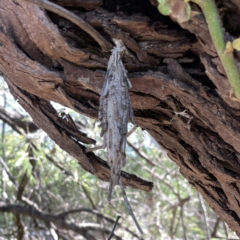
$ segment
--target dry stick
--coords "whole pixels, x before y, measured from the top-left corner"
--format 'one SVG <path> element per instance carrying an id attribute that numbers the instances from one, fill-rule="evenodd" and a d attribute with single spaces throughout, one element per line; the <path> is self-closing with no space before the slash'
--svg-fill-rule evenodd
<path id="1" fill-rule="evenodd" d="M 7 165 L 4 160 L 0 157 L 0 162 L 7 174 L 9 178 L 12 182 L 14 185 L 18 187 L 15 179 L 9 169 Z"/>
<path id="2" fill-rule="evenodd" d="M 139 224 L 138 223 L 136 218 L 134 214 L 130 204 L 127 198 L 127 195 L 124 188 L 121 178 L 120 177 L 119 182 L 120 186 L 122 191 L 122 193 L 124 200 L 125 204 L 126 204 L 129 211 L 129 213 L 134 221 L 136 226 L 141 234 L 143 234 L 143 232 Z"/>
<path id="3" fill-rule="evenodd" d="M 86 153 L 91 152 L 97 150 L 104 149 L 104 146 L 103 145 L 99 145 L 101 146 L 97 146 L 92 148 L 86 148 L 85 151 Z"/>
<path id="4" fill-rule="evenodd" d="M 147 162 L 151 167 L 155 167 L 157 165 L 154 163 L 149 159 L 148 158 L 144 153 L 140 152 L 139 148 L 135 147 L 129 140 L 127 142 L 129 146 L 133 149 L 136 154 Z"/>
<path id="5" fill-rule="evenodd" d="M 118 215 L 113 228 L 111 233 L 109 237 L 108 236 L 108 240 L 111 240 L 114 235 L 114 232 L 119 220 L 119 219 L 122 217 Z"/>
<path id="6" fill-rule="evenodd" d="M 127 137 L 128 137 L 137 129 L 138 125 L 134 125 L 131 130 L 127 133 Z"/>
<path id="7" fill-rule="evenodd" d="M 216 219 L 216 223 L 215 221 L 213 229 L 211 233 L 211 235 L 210 233 L 211 238 L 216 238 L 217 236 L 218 228 L 221 221 L 221 219 L 222 218 L 218 217 Z"/>
<path id="8" fill-rule="evenodd" d="M 207 240 L 210 240 L 211 238 L 209 227 L 207 219 L 207 211 L 205 206 L 204 203 L 203 199 L 199 192 L 198 191 L 198 196 L 200 203 L 201 207 L 203 211 L 204 222 L 205 224 L 207 236 L 207 238 L 206 236 Z"/>
<path id="9" fill-rule="evenodd" d="M 24 1 L 35 4 L 45 9 L 55 13 L 67 19 L 78 26 L 87 33 L 91 36 L 92 36 L 94 40 L 96 40 L 101 47 L 104 52 L 107 52 L 111 50 L 113 46 L 99 33 L 91 26 L 86 22 L 82 19 L 77 16 L 71 12 L 62 7 L 47 0 L 24 0 Z"/>

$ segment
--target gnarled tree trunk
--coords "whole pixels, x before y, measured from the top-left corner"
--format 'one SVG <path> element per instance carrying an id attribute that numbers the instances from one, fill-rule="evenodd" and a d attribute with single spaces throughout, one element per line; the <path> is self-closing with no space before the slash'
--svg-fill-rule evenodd
<path id="1" fill-rule="evenodd" d="M 124 57 L 123 61 L 129 73 L 129 78 L 133 86 L 130 92 L 136 123 L 150 133 L 160 145 L 166 149 L 170 158 L 179 165 L 181 173 L 202 195 L 216 213 L 240 236 L 240 117 L 240 102 L 230 99 L 230 86 L 211 40 L 204 17 L 196 6 L 192 5 L 194 12 L 190 21 L 184 23 L 180 26 L 158 12 L 155 1 L 141 0 L 104 0 L 71 0 L 67 1 L 57 0 L 51 1 L 68 9 L 88 23 L 104 37 L 107 44 L 105 49 L 99 46 L 95 39 L 77 26 L 56 14 L 46 11 L 35 5 L 21 0 L 0 0 L 0 71 L 7 82 L 12 93 L 31 116 L 38 127 L 42 128 L 59 146 L 76 158 L 84 169 L 104 180 L 108 181 L 110 172 L 108 164 L 93 153 L 85 153 L 85 148 L 79 141 L 88 145 L 95 142 L 77 130 L 74 124 L 60 118 L 49 102 L 54 101 L 90 117 L 97 118 L 100 94 L 105 76 L 113 38 L 121 39 L 129 51 L 129 55 Z M 240 29 L 239 15 L 240 11 L 240 1 L 232 0 L 221 6 L 225 9 L 223 20 L 226 31 L 236 35 Z M 152 190 L 153 184 L 134 175 L 122 172 L 124 185 L 147 191 Z"/>

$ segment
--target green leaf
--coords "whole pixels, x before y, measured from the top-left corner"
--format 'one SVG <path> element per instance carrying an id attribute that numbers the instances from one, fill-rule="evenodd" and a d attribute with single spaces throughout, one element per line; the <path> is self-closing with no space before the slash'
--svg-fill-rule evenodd
<path id="1" fill-rule="evenodd" d="M 171 10 L 171 9 L 168 5 L 168 1 L 166 0 L 158 0 L 159 6 L 158 4 L 158 8 L 159 12 L 163 15 L 167 15 L 166 16 L 170 15 L 172 11 Z"/>

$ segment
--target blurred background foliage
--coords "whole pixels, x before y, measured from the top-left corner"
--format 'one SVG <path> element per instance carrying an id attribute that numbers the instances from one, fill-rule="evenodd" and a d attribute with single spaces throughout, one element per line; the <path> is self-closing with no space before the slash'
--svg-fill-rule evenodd
<path id="1" fill-rule="evenodd" d="M 91 235 L 93 239 L 108 239 L 117 216 L 122 215 L 115 231 L 115 236 L 111 239 L 141 239 L 124 203 L 120 188 L 115 189 L 111 203 L 107 202 L 108 183 L 101 181 L 93 175 L 86 172 L 79 166 L 77 161 L 59 148 L 44 132 L 38 129 L 32 130 L 25 127 L 25 131 L 18 126 L 10 123 L 4 117 L 11 119 L 20 118 L 23 123 L 30 123 L 31 119 L 27 114 L 12 97 L 3 79 L 0 79 L 0 181 L 0 239 L 87 239 L 86 235 L 78 233 L 65 227 L 60 228 L 55 226 L 54 222 L 43 220 L 32 214 L 18 214 L 13 211 L 6 211 L 2 206 L 8 204 L 13 204 L 24 207 L 34 206 L 49 217 L 53 216 L 63 220 L 73 226 L 78 226 Z M 198 194 L 180 174 L 178 166 L 169 159 L 164 151 L 147 132 L 138 127 L 136 131 L 128 138 L 127 153 L 127 164 L 124 170 L 154 182 L 153 192 L 149 193 L 133 189 L 127 188 L 127 195 L 136 216 L 145 234 L 143 238 L 147 240 L 154 239 L 239 239 L 228 227 L 205 203 L 200 194 Z M 100 144 L 102 140 L 99 136 L 100 131 L 97 122 L 63 107 L 53 103 L 59 114 L 64 118 L 65 114 L 70 114 L 72 118 L 80 129 Z M 105 160 L 106 158 L 105 149 L 94 152 Z"/>

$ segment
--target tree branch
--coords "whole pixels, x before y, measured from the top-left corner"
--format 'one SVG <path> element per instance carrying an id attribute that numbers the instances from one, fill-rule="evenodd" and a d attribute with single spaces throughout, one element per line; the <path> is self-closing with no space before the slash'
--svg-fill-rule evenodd
<path id="1" fill-rule="evenodd" d="M 121 217 L 122 216 L 117 216 L 117 218 L 114 225 L 113 229 L 108 239 L 109 240 L 111 240 L 114 235 L 114 232 L 119 220 Z"/>
<path id="2" fill-rule="evenodd" d="M 24 225 L 22 220 L 20 214 L 14 214 L 14 217 L 15 223 L 17 227 L 17 240 L 23 240 L 24 238 Z"/>
<path id="3" fill-rule="evenodd" d="M 115 220 L 106 215 L 101 213 L 96 210 L 87 208 L 78 208 L 76 209 L 72 209 L 58 214 L 59 217 L 64 218 L 67 216 L 67 215 L 76 213 L 81 212 L 86 212 L 94 214 L 97 216 L 106 220 L 112 224 L 116 223 L 115 222 Z M 133 236 L 137 238 L 139 238 L 140 237 L 129 229 L 124 227 L 120 224 L 119 225 L 120 227 L 124 229 L 124 230 L 128 232 Z"/>
<path id="4" fill-rule="evenodd" d="M 17 185 L 16 180 L 15 179 L 11 173 L 7 165 L 4 160 L 0 157 L 0 162 L 7 174 L 9 178 L 16 187 Z"/>
<path id="5" fill-rule="evenodd" d="M 129 213 L 134 221 L 135 224 L 140 233 L 143 234 L 143 232 L 134 214 L 130 204 L 127 198 L 127 196 L 123 185 L 122 182 L 121 177 L 119 181 L 119 182 L 121 189 L 124 201 L 128 209 Z"/>
<path id="6" fill-rule="evenodd" d="M 155 167 L 157 165 L 155 164 L 148 158 L 147 157 L 144 153 L 140 152 L 140 150 L 133 145 L 135 144 L 132 144 L 128 139 L 127 141 L 128 145 L 134 150 L 136 154 L 147 162 L 151 167 Z"/>
<path id="7" fill-rule="evenodd" d="M 12 127 L 12 129 L 19 133 L 19 134 L 23 134 L 21 130 L 19 129 L 23 129 L 26 133 L 28 132 L 32 133 L 39 129 L 38 128 L 33 122 L 24 120 L 25 116 L 20 115 L 18 112 L 12 112 L 8 111 L 2 107 L 0 105 L 0 119 Z"/>
<path id="8" fill-rule="evenodd" d="M 86 22 L 71 12 L 61 7 L 60 6 L 46 0 L 24 0 L 24 1 L 35 4 L 45 9 L 55 13 L 67 19 L 72 22 L 78 26 L 83 30 L 86 32 L 95 39 L 102 48 L 103 51 L 106 52 L 110 51 L 112 49 L 112 45 L 104 38 L 92 27 Z"/>
<path id="9" fill-rule="evenodd" d="M 204 202 L 202 198 L 202 197 L 198 191 L 198 196 L 200 204 L 200 205 L 202 209 L 204 220 L 206 231 L 206 239 L 209 240 L 211 239 L 210 231 L 208 221 L 207 211 L 205 205 L 204 206 Z"/>
<path id="10" fill-rule="evenodd" d="M 18 192 L 19 188 L 19 184 L 18 184 L 13 176 L 10 171 L 7 165 L 1 157 L 0 158 L 0 163 L 1 163 L 9 178 L 12 182 L 14 186 L 14 187 Z M 26 197 L 22 195 L 22 194 L 21 192 L 21 197 L 22 198 L 18 199 L 30 206 L 34 206 L 38 211 L 42 211 L 41 210 L 37 205 L 37 204 L 33 202 L 29 199 Z"/>
<path id="11" fill-rule="evenodd" d="M 0 202 L 0 212 L 6 212 L 16 214 L 21 214 L 32 218 L 36 218 L 48 223 L 53 222 L 57 227 L 62 228 L 67 230 L 71 230 L 75 232 L 80 234 L 89 240 L 97 240 L 92 235 L 88 233 L 89 230 L 106 232 L 106 233 L 110 234 L 112 232 L 108 229 L 104 228 L 101 226 L 97 224 L 84 224 L 80 226 L 75 225 L 77 224 L 69 223 L 65 221 L 57 215 L 47 213 L 38 211 L 35 207 L 31 206 L 24 206 L 13 204 L 9 204 L 2 202 Z M 120 239 L 122 238 L 117 238 Z"/>
<path id="12" fill-rule="evenodd" d="M 109 181 L 110 177 L 110 170 L 108 164 L 103 160 L 91 152 L 86 154 L 85 151 L 86 147 L 81 144 L 70 136 L 67 128 L 63 127 L 61 122 L 65 120 L 60 118 L 55 110 L 49 102 L 34 96 L 21 90 L 12 83 L 8 81 L 10 88 L 11 93 L 17 98 L 21 104 L 25 109 L 32 117 L 37 126 L 41 128 L 48 133 L 49 137 L 53 139 L 60 147 L 71 155 L 78 160 L 80 165 L 87 171 L 94 174 L 102 180 Z M 146 191 L 151 191 L 153 187 L 153 183 L 142 179 L 132 174 L 127 173 L 122 170 L 121 174 L 123 178 L 123 182 L 125 186 L 128 186 Z"/>

